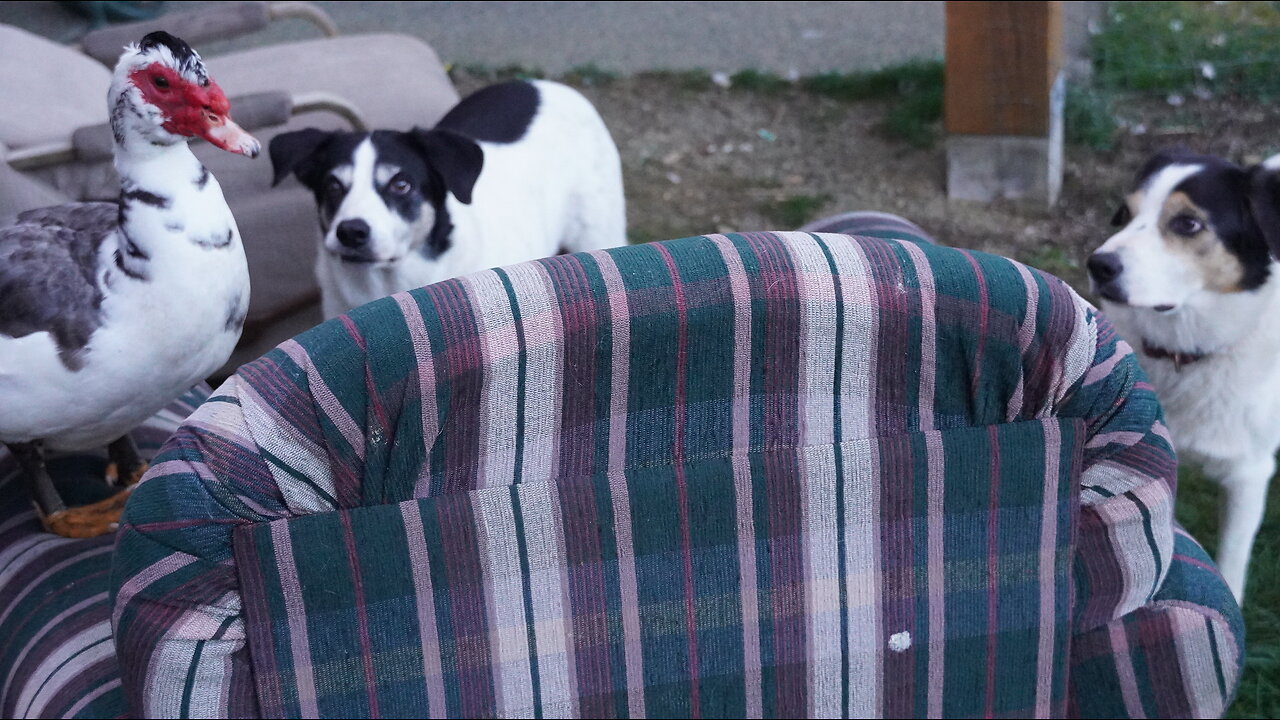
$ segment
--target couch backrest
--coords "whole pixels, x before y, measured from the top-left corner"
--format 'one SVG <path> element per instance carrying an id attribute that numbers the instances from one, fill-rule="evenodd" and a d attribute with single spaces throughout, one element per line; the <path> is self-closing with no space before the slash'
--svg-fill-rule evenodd
<path id="1" fill-rule="evenodd" d="M 213 702 L 219 712 L 269 715 L 484 714 L 816 715 L 1047 714 L 1062 712 L 1081 473 L 1097 404 L 1080 388 L 1101 385 L 1117 362 L 1097 372 L 1099 337 L 1091 310 L 1061 282 L 1003 258 L 909 242 L 800 233 L 760 233 L 696 238 L 557 257 L 457 279 L 376 301 L 285 343 L 229 380 L 176 434 L 130 502 L 116 555 L 116 630 L 126 689 L 138 714 L 171 716 Z"/>

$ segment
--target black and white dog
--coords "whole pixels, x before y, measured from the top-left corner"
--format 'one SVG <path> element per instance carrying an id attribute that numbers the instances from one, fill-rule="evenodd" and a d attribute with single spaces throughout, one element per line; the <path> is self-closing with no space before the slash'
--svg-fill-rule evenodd
<path id="1" fill-rule="evenodd" d="M 1237 599 L 1242 601 L 1251 547 L 1262 519 L 1268 486 L 1276 467 L 1274 456 L 1280 446 L 1280 249 L 1280 155 L 1247 170 L 1224 160 L 1178 150 L 1157 154 L 1143 168 L 1112 222 L 1121 227 L 1087 260 L 1088 272 L 1107 315 L 1133 348 L 1160 396 L 1176 450 L 1198 463 L 1224 488 L 1218 564 Z"/>
<path id="2" fill-rule="evenodd" d="M 309 129 L 279 135 L 269 144 L 276 184 L 292 173 L 314 192 L 325 237 L 316 267 L 326 318 L 386 295 L 480 270 L 573 251 L 625 245 L 625 210 L 619 154 L 605 124 L 588 100 L 568 86 L 546 81 L 514 81 L 486 87 L 461 101 L 433 129 L 404 132 L 381 130 L 370 133 L 331 132 Z"/>

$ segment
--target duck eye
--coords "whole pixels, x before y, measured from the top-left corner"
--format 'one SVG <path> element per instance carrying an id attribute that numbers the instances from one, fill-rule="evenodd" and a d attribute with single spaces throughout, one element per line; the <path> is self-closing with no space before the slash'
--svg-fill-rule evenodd
<path id="1" fill-rule="evenodd" d="M 409 193 L 412 188 L 412 184 L 402 175 L 395 175 L 387 186 L 390 192 L 396 195 L 405 195 Z"/>
<path id="2" fill-rule="evenodd" d="M 1204 226 L 1202 222 L 1196 218 L 1188 215 L 1180 215 L 1175 217 L 1170 221 L 1169 226 L 1172 231 L 1177 234 L 1186 237 L 1194 236 L 1203 230 Z"/>
<path id="3" fill-rule="evenodd" d="M 168 88 L 169 84 L 168 79 L 162 76 L 158 75 L 153 77 L 153 82 L 156 87 L 163 88 Z"/>

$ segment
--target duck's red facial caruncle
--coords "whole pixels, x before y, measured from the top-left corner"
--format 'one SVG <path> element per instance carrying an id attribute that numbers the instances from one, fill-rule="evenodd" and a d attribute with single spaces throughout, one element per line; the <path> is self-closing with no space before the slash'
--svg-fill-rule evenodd
<path id="1" fill-rule="evenodd" d="M 229 115 L 229 102 L 216 82 L 206 78 L 200 82 L 192 82 L 177 71 L 161 63 L 153 63 L 133 70 L 129 75 L 130 82 L 140 91 L 145 102 L 159 109 L 164 117 L 163 128 L 173 134 L 203 138 L 218 147 L 230 152 L 256 157 L 261 149 L 258 141 L 232 121 Z"/>

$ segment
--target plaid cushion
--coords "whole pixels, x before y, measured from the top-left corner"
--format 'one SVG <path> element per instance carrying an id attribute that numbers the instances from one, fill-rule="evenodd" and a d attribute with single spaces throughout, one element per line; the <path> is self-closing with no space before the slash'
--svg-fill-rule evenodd
<path id="1" fill-rule="evenodd" d="M 1191 536 L 1178 526 L 1172 565 L 1168 578 L 1151 604 L 1072 640 L 1070 713 L 1076 717 L 1105 718 L 1177 717 L 1218 717 L 1229 705 L 1244 665 L 1243 626 L 1239 609 L 1208 555 Z"/>
<path id="2" fill-rule="evenodd" d="M 119 717 L 126 713 L 110 626 L 109 571 L 113 537 L 107 536 L 85 540 L 66 539 L 42 531 L 15 459 L 0 445 L 0 670 L 0 715 L 6 717 Z M 49 470 L 68 502 L 91 502 L 110 492 L 102 480 L 106 462 L 103 456 L 79 455 L 49 458 Z M 175 427 L 207 397 L 207 387 L 193 389 L 131 433 L 144 457 L 151 458 Z"/>
<path id="3" fill-rule="evenodd" d="M 175 435 L 130 503 L 115 560 L 115 621 L 126 690 L 146 715 L 428 712 L 433 715 L 556 714 L 1057 714 L 1064 710 L 1067 627 L 1084 632 L 1147 605 L 1160 588 L 1171 562 L 1174 457 L 1152 392 L 1127 347 L 1064 283 L 1003 258 L 909 242 L 800 233 L 698 237 L 554 258 L 457 279 L 376 301 L 286 343 L 233 376 Z"/>

